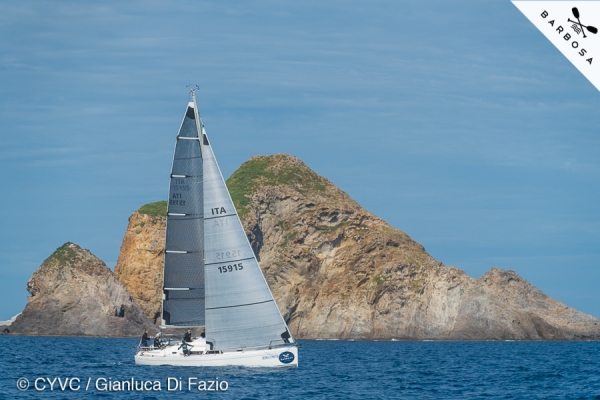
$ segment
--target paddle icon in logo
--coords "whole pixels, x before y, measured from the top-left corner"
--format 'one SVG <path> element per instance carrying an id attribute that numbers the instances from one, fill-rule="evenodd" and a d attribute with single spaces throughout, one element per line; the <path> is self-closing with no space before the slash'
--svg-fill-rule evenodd
<path id="1" fill-rule="evenodd" d="M 589 25 L 588 26 L 584 25 L 580 22 L 580 15 L 579 11 L 577 7 L 573 7 L 572 10 L 573 15 L 577 20 L 577 22 L 570 19 L 568 19 L 568 22 L 570 22 L 574 23 L 573 28 L 574 29 L 579 33 L 578 31 L 581 30 L 584 38 L 588 38 L 585 34 L 585 32 L 586 28 L 588 32 L 595 34 L 599 31 L 596 27 Z M 576 28 L 578 25 L 579 29 Z"/>

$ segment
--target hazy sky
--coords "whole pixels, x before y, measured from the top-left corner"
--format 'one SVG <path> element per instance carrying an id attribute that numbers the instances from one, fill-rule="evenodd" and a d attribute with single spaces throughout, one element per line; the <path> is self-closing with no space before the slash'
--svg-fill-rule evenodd
<path id="1" fill-rule="evenodd" d="M 600 94 L 508 0 L 408 1 L 247 1 L 150 1 L 54 2 L 50 1 L 0 2 L 0 74 L 0 320 L 11 318 L 26 305 L 26 284 L 31 275 L 54 250 L 68 240 L 86 248 L 114 268 L 129 215 L 145 203 L 166 199 L 174 140 L 189 97 L 186 84 L 197 85 L 200 110 L 225 178 L 254 154 L 292 153 L 345 191 L 366 208 L 419 242 L 438 260 L 480 278 L 491 266 L 514 270 L 550 296 L 600 318 L 600 201 Z"/>

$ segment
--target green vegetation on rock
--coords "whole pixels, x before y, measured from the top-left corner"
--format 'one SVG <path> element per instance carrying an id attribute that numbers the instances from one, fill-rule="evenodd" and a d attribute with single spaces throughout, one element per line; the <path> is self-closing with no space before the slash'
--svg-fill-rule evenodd
<path id="1" fill-rule="evenodd" d="M 315 192 L 321 192 L 325 190 L 328 181 L 315 173 L 300 161 L 290 155 L 276 155 L 272 156 L 257 156 L 242 164 L 230 177 L 227 181 L 227 185 L 238 214 L 242 221 L 249 211 L 248 206 L 251 201 L 251 196 L 261 186 L 268 186 L 287 185 L 294 186 L 300 193 Z"/>
<path id="2" fill-rule="evenodd" d="M 167 201 L 156 201 L 158 202 L 149 203 L 144 205 L 138 209 L 138 213 L 142 214 L 146 214 L 148 215 L 166 217 L 167 215 Z"/>
<path id="3" fill-rule="evenodd" d="M 299 160 L 292 156 L 279 154 L 271 156 L 256 156 L 241 165 L 229 178 L 226 183 L 239 216 L 243 221 L 249 212 L 248 206 L 251 202 L 251 197 L 259 187 L 269 186 L 286 185 L 292 186 L 301 193 L 318 192 L 323 192 L 328 184 L 327 180 L 314 172 Z M 159 201 L 144 205 L 137 211 L 141 214 L 167 217 L 167 201 Z"/>
<path id="4" fill-rule="evenodd" d="M 250 203 L 250 195 L 257 189 L 259 178 L 268 175 L 267 168 L 271 161 L 269 157 L 255 157 L 244 163 L 231 175 L 227 181 L 227 186 L 239 216 L 242 218 L 250 211 L 246 208 Z"/>
<path id="5" fill-rule="evenodd" d="M 392 275 L 385 275 L 381 276 L 374 276 L 373 279 L 376 283 L 377 287 L 380 288 L 385 285 L 388 280 L 392 278 Z"/>
<path id="6" fill-rule="evenodd" d="M 298 234 L 298 232 L 294 230 L 291 231 L 284 236 L 284 240 L 280 245 L 280 247 L 286 247 L 290 241 L 294 241 Z"/>
<path id="7" fill-rule="evenodd" d="M 57 266 L 62 265 L 76 261 L 77 257 L 77 253 L 71 246 L 72 243 L 68 242 L 60 247 L 51 255 L 43 262 L 43 265 L 53 266 Z"/>

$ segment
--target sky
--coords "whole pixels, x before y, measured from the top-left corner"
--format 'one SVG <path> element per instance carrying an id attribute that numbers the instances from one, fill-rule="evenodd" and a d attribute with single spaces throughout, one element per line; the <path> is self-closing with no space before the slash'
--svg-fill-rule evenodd
<path id="1" fill-rule="evenodd" d="M 166 199 L 175 137 L 189 98 L 187 85 L 198 85 L 198 105 L 225 178 L 251 157 L 279 153 L 291 153 L 353 197 L 359 204 L 418 241 L 436 259 L 479 278 L 492 267 L 513 270 L 547 294 L 571 306 L 600 318 L 600 111 L 600 93 L 508 0 L 406 1 L 172 1 L 57 1 L 0 2 L 0 320 L 7 320 L 22 310 L 27 301 L 26 281 L 49 255 L 67 241 L 79 244 L 114 268 L 130 214 L 146 203 Z"/>

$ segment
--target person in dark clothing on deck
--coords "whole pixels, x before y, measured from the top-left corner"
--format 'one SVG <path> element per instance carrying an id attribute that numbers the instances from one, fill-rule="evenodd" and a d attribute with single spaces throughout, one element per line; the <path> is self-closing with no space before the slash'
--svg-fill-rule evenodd
<path id="1" fill-rule="evenodd" d="M 184 341 L 189 343 L 190 342 L 194 341 L 193 340 L 191 336 L 191 331 L 189 328 L 188 330 L 184 336 Z"/>
<path id="2" fill-rule="evenodd" d="M 153 346 L 155 348 L 159 349 L 161 347 L 160 334 L 161 333 L 157 333 L 154 339 Z"/>
<path id="3" fill-rule="evenodd" d="M 148 329 L 145 329 L 143 336 L 142 334 L 141 342 L 141 346 L 144 347 L 148 347 Z"/>
<path id="4" fill-rule="evenodd" d="M 194 346 L 192 345 L 188 345 L 188 343 L 183 339 L 181 344 L 177 350 L 182 349 L 184 356 L 190 356 L 191 354 L 190 347 Z"/>

